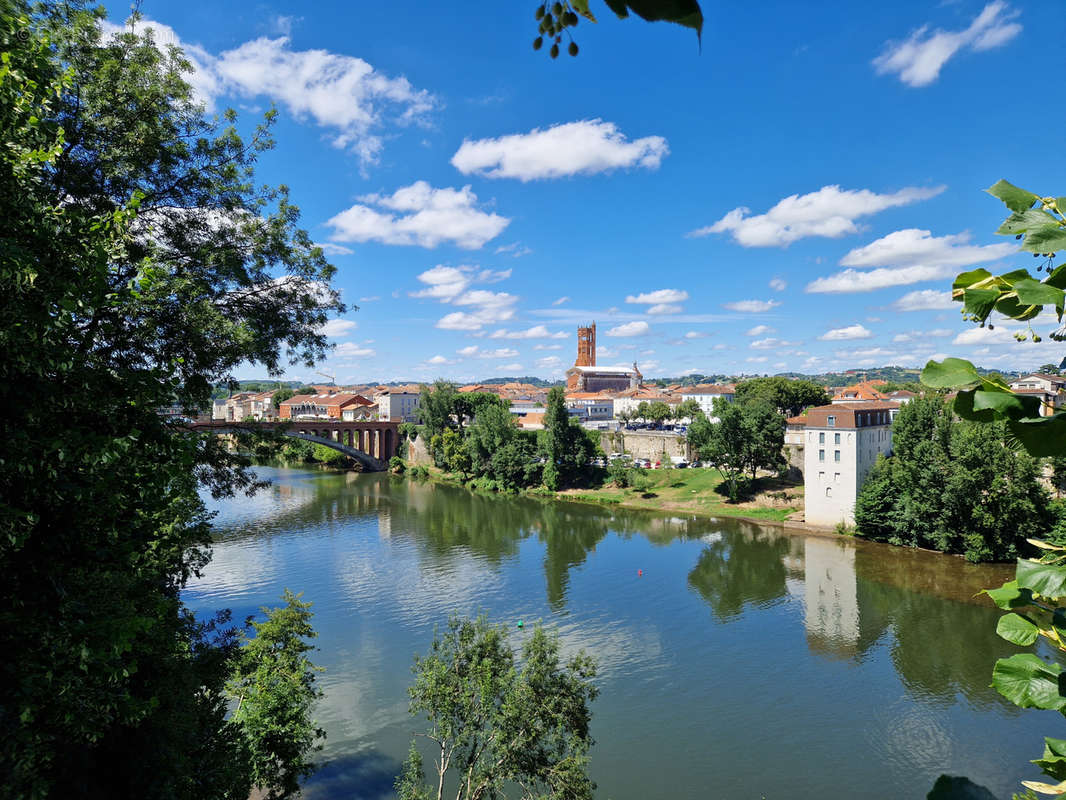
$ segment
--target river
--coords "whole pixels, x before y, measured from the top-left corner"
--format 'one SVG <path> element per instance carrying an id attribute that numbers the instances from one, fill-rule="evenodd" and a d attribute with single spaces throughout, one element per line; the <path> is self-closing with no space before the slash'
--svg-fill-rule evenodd
<path id="1" fill-rule="evenodd" d="M 599 697 L 593 705 L 592 772 L 602 798 L 923 798 L 939 774 L 965 775 L 1003 799 L 1040 773 L 1027 762 L 1041 753 L 1043 735 L 1062 736 L 1062 716 L 1052 712 L 1018 710 L 989 688 L 993 661 L 1018 650 L 995 636 L 998 612 L 974 592 L 1008 578 L 1011 568 L 969 565 L 956 558 L 842 538 L 806 535 L 737 520 L 687 518 L 572 503 L 474 495 L 460 488 L 388 476 L 261 467 L 273 485 L 255 496 L 215 502 L 217 540 L 207 574 L 187 587 L 186 600 L 199 613 L 229 606 L 237 620 L 277 602 L 287 586 L 313 602 L 323 697 L 316 716 L 328 735 L 319 770 L 304 794 L 313 800 L 391 797 L 394 776 L 421 721 L 406 712 L 412 662 L 453 611 L 510 625 L 514 645 L 529 634 L 516 623 L 539 620 L 559 634 L 567 651 L 585 648 L 599 663 Z"/>

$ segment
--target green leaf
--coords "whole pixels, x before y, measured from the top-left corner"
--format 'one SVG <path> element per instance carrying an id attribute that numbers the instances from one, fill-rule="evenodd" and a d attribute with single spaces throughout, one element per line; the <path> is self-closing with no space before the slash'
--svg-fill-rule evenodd
<path id="1" fill-rule="evenodd" d="M 985 191 L 999 199 L 1012 211 L 1019 213 L 1024 212 L 1040 199 L 1037 195 L 1015 186 L 1006 181 L 1001 179 Z"/>
<path id="2" fill-rule="evenodd" d="M 1056 664 L 1047 663 L 1031 653 L 1020 653 L 1005 659 L 998 660 L 994 668 L 992 685 L 1006 698 L 1018 706 L 1060 710 L 1066 705 L 1066 700 L 1060 692 L 1060 680 L 1062 669 Z"/>
<path id="3" fill-rule="evenodd" d="M 1045 225 L 1038 229 L 1032 230 L 1027 234 L 1023 243 L 1023 249 L 1030 252 L 1039 253 L 1048 253 L 1066 250 L 1066 229 L 1057 225 Z"/>
<path id="4" fill-rule="evenodd" d="M 1039 636 L 1039 629 L 1034 623 L 1024 616 L 1012 612 L 1000 618 L 997 625 L 997 634 L 1004 639 L 1020 646 L 1029 646 L 1035 643 Z"/>
<path id="5" fill-rule="evenodd" d="M 1066 740 L 1056 739 L 1045 737 L 1045 748 L 1043 757 L 1032 762 L 1041 767 L 1044 773 L 1060 781 L 1066 780 Z"/>
<path id="6" fill-rule="evenodd" d="M 1016 570 L 1016 579 L 1019 587 L 1029 589 L 1035 594 L 1047 598 L 1057 598 L 1066 597 L 1066 567 L 1052 564 L 1046 564 L 1026 559 L 1018 559 Z"/>
<path id="7" fill-rule="evenodd" d="M 1054 269 L 1054 271 L 1043 281 L 1047 284 L 1058 288 L 1066 289 L 1066 264 L 1063 264 Z"/>
<path id="8" fill-rule="evenodd" d="M 1017 297 L 1003 296 L 994 305 L 995 310 L 1004 316 L 1015 320 L 1026 321 L 1034 318 L 1040 314 L 1043 309 L 1041 305 L 1024 304 L 1018 301 Z"/>
<path id="9" fill-rule="evenodd" d="M 1066 449 L 1066 414 L 1058 413 L 1050 417 L 1028 418 L 1008 421 L 1008 429 L 1029 454 L 1036 457 L 1047 457 L 1061 455 Z"/>
<path id="10" fill-rule="evenodd" d="M 972 363 L 966 360 L 957 358 L 946 358 L 943 362 L 929 361 L 921 373 L 921 381 L 924 385 L 934 388 L 950 388 L 969 387 L 980 382 L 980 377 Z"/>
<path id="11" fill-rule="evenodd" d="M 1016 235 L 1020 233 L 1026 233 L 1029 229 L 1053 223 L 1057 223 L 1057 219 L 1052 215 L 1041 209 L 1030 208 L 1024 211 L 1014 213 L 1003 222 L 996 233 L 1002 235 Z"/>
<path id="12" fill-rule="evenodd" d="M 1023 589 L 1018 586 L 1018 582 L 1015 580 L 1005 583 L 999 589 L 989 589 L 984 591 L 1000 609 L 1006 610 L 1033 605 L 1033 595 L 1029 589 Z"/>
<path id="13" fill-rule="evenodd" d="M 605 0 L 608 6 L 621 18 L 628 16 L 629 9 L 647 22 L 664 21 L 670 22 L 694 29 L 699 35 L 702 31 L 703 17 L 699 3 L 695 0 Z"/>
<path id="14" fill-rule="evenodd" d="M 1036 397 L 1016 394 L 999 390 L 990 391 L 978 389 L 974 392 L 972 408 L 974 412 L 980 412 L 987 409 L 993 411 L 996 415 L 1010 419 L 1018 419 L 1039 416 L 1040 402 Z"/>
<path id="15" fill-rule="evenodd" d="M 953 283 L 953 289 L 965 289 L 979 282 L 992 277 L 992 274 L 988 270 L 981 268 L 958 274 Z"/>
<path id="16" fill-rule="evenodd" d="M 1064 294 L 1063 290 L 1035 280 L 1031 278 L 1025 278 L 1015 282 L 1013 287 L 1018 297 L 1019 301 L 1027 305 L 1042 305 L 1063 304 Z"/>
<path id="17" fill-rule="evenodd" d="M 982 320 L 986 319 L 1002 295 L 1002 291 L 997 288 L 968 288 L 963 291 L 964 312 L 973 315 Z"/>
<path id="18" fill-rule="evenodd" d="M 574 10 L 577 13 L 594 23 L 598 22 L 596 18 L 589 8 L 588 0 L 571 0 L 571 6 Z"/>

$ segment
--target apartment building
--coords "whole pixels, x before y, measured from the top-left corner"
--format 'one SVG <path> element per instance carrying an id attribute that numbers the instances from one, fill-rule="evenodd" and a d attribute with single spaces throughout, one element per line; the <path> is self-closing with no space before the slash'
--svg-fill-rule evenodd
<path id="1" fill-rule="evenodd" d="M 399 391 L 387 389 L 377 394 L 378 419 L 385 421 L 417 422 L 420 399 L 420 392 Z"/>
<path id="2" fill-rule="evenodd" d="M 889 455 L 892 450 L 892 421 L 900 405 L 887 402 L 850 402 L 810 408 L 804 415 L 787 420 L 794 447 L 797 434 L 802 429 L 805 496 L 805 521 L 811 525 L 833 526 L 839 523 L 854 524 L 854 507 L 858 492 L 879 455 Z"/>

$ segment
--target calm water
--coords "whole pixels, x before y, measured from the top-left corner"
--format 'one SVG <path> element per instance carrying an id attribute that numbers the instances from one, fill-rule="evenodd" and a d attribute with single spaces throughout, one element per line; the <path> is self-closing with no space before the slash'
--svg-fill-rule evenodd
<path id="1" fill-rule="evenodd" d="M 412 657 L 427 650 L 435 626 L 454 612 L 473 615 L 482 610 L 497 622 L 544 620 L 571 649 L 585 648 L 598 660 L 600 696 L 594 705 L 592 767 L 601 798 L 923 798 L 939 773 L 962 774 L 1007 799 L 1023 778 L 1038 777 L 1028 760 L 1040 754 L 1043 735 L 1062 735 L 1062 717 L 1052 712 L 1019 711 L 988 688 L 993 661 L 1016 650 L 995 635 L 997 612 L 971 595 L 1004 579 L 1004 568 L 973 567 L 955 559 L 848 540 L 798 535 L 739 521 L 679 518 L 572 504 L 476 496 L 455 488 L 389 477 L 262 468 L 274 484 L 260 495 L 218 503 L 218 542 L 207 575 L 188 589 L 189 604 L 200 610 L 231 607 L 237 619 L 276 602 L 285 586 L 314 601 L 324 697 L 317 714 L 328 735 L 322 768 L 305 793 L 312 799 L 392 797 L 392 782 L 419 722 L 406 712 Z M 528 634 L 514 629 L 514 644 Z"/>

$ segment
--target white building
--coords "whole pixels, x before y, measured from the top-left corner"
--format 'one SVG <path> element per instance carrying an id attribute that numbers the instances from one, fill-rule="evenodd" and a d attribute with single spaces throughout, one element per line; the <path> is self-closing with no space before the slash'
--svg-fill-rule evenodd
<path id="1" fill-rule="evenodd" d="M 420 393 L 388 390 L 377 394 L 378 416 L 380 420 L 385 421 L 416 422 L 420 398 Z"/>
<path id="2" fill-rule="evenodd" d="M 892 423 L 898 404 L 885 402 L 853 403 L 813 407 L 802 417 L 789 419 L 789 424 L 794 430 L 802 419 L 803 429 L 805 504 L 805 522 L 812 525 L 833 526 L 839 523 L 854 524 L 854 507 L 858 492 L 879 455 L 889 455 L 892 450 Z"/>
<path id="3" fill-rule="evenodd" d="M 1066 377 L 1040 374 L 1031 374 L 1015 380 L 1009 383 L 1010 388 L 1017 394 L 1037 397 L 1041 404 L 1040 412 L 1041 416 L 1050 416 L 1057 412 L 1061 406 L 1066 405 Z"/>
<path id="4" fill-rule="evenodd" d="M 571 393 L 566 396 L 565 403 L 569 410 L 578 412 L 577 416 L 581 421 L 608 420 L 614 418 L 614 397 L 593 393 Z"/>
<path id="5" fill-rule="evenodd" d="M 707 418 L 712 421 L 717 421 L 713 413 L 713 407 L 714 401 L 720 398 L 730 402 L 735 400 L 735 386 L 705 385 L 683 387 L 679 392 L 682 402 L 691 399 L 696 401 Z"/>

